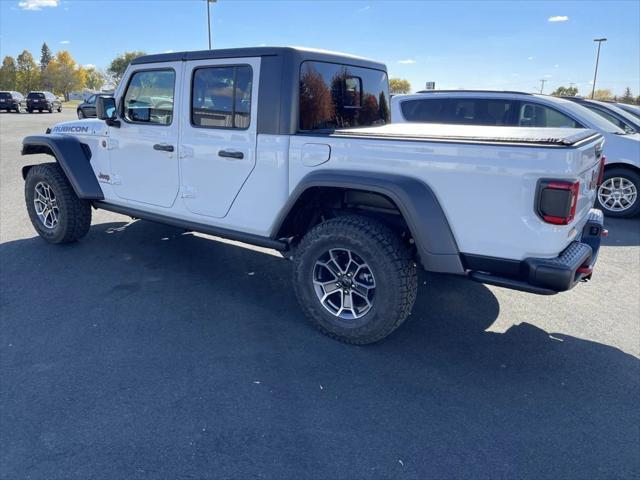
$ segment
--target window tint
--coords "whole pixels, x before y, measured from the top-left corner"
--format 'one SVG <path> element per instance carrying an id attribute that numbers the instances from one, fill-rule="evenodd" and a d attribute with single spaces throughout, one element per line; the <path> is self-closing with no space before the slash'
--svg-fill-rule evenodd
<path id="1" fill-rule="evenodd" d="M 248 66 L 233 66 L 231 67 L 209 67 L 196 69 L 193 74 L 191 120 L 193 125 L 202 127 L 221 128 L 248 128 L 250 123 L 252 80 L 252 69 Z"/>
<path id="2" fill-rule="evenodd" d="M 171 70 L 150 70 L 135 72 L 129 82 L 124 98 L 124 118 L 130 122 L 164 125 L 168 125 L 172 123 L 174 95 L 175 72 Z"/>
<path id="3" fill-rule="evenodd" d="M 97 96 L 98 95 L 91 95 L 86 101 L 86 103 L 91 105 L 95 104 Z"/>
<path id="4" fill-rule="evenodd" d="M 27 97 L 27 98 L 32 99 L 41 99 L 45 98 L 44 94 L 43 93 L 35 92 L 30 92 Z"/>
<path id="5" fill-rule="evenodd" d="M 429 99 L 409 100 L 401 103 L 401 109 L 404 117 L 407 121 L 412 122 L 437 123 L 447 123 L 445 116 L 446 99 L 432 98 Z"/>
<path id="6" fill-rule="evenodd" d="M 518 121 L 518 126 L 525 127 L 557 127 L 580 128 L 582 126 L 569 117 L 554 109 L 541 105 L 522 102 L 519 112 Z"/>
<path id="7" fill-rule="evenodd" d="M 4 99 L 3 100 L 7 99 L 11 99 L 12 97 L 11 93 L 7 92 L 0 92 L 0 99 Z"/>
<path id="8" fill-rule="evenodd" d="M 390 121 L 387 73 L 377 70 L 329 63 L 308 61 L 301 64 L 300 79 L 300 130 L 335 129 L 363 126 L 382 125 Z"/>

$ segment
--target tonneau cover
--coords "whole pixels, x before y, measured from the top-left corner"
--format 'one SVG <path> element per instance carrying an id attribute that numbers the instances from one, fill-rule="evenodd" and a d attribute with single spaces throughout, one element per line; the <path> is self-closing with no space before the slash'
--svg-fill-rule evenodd
<path id="1" fill-rule="evenodd" d="M 475 143 L 492 143 L 529 144 L 555 146 L 573 146 L 588 139 L 596 140 L 600 135 L 591 129 L 563 128 L 545 128 L 459 125 L 408 123 L 397 123 L 382 126 L 336 130 L 332 135 L 341 136 L 358 136 L 415 140 L 464 142 Z"/>

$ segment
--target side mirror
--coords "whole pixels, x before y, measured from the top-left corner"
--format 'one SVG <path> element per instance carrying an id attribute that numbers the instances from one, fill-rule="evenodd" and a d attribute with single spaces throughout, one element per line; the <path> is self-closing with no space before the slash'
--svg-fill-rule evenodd
<path id="1" fill-rule="evenodd" d="M 105 120 L 114 120 L 116 117 L 116 102 L 114 97 L 100 96 L 96 98 L 96 114 L 98 119 Z"/>
<path id="2" fill-rule="evenodd" d="M 96 99 L 96 115 L 98 119 L 104 120 L 110 126 L 116 127 L 120 127 L 120 123 L 117 119 L 117 112 L 116 101 L 114 97 L 98 96 Z"/>

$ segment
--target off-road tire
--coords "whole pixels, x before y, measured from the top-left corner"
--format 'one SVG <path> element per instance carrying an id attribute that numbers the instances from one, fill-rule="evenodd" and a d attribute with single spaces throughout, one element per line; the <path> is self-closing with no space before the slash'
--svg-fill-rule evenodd
<path id="1" fill-rule="evenodd" d="M 373 343 L 384 339 L 402 324 L 410 313 L 415 301 L 417 290 L 417 276 L 416 267 L 409 250 L 397 234 L 384 224 L 374 219 L 356 215 L 335 217 L 312 228 L 303 238 L 296 249 L 293 258 L 294 263 L 293 286 L 298 300 L 307 317 L 314 326 L 324 334 L 342 342 L 361 345 Z M 313 277 L 317 261 L 328 249 L 349 249 L 355 253 L 369 265 L 375 279 L 375 291 L 371 308 L 360 318 L 348 320 L 341 319 L 327 310 L 318 297 L 314 288 Z"/>
<path id="2" fill-rule="evenodd" d="M 91 223 L 91 207 L 90 202 L 78 198 L 58 163 L 46 163 L 32 167 L 28 172 L 25 182 L 25 200 L 30 219 L 37 233 L 48 242 L 54 244 L 61 244 L 74 242 L 82 238 L 88 233 Z M 55 196 L 59 212 L 57 224 L 52 228 L 47 228 L 39 218 L 34 204 L 35 188 L 41 181 L 49 185 Z"/>
<path id="3" fill-rule="evenodd" d="M 634 184 L 636 189 L 636 196 L 634 204 L 625 210 L 619 211 L 611 210 L 601 203 L 599 193 L 597 199 L 596 206 L 601 209 L 605 216 L 617 218 L 630 218 L 640 214 L 640 174 L 630 168 L 620 167 L 613 167 L 605 171 L 603 183 L 612 178 L 623 178 Z"/>

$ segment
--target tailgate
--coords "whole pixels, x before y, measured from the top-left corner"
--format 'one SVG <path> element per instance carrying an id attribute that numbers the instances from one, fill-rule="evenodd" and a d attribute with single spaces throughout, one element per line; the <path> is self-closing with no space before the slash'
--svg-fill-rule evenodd
<path id="1" fill-rule="evenodd" d="M 601 166 L 604 139 L 601 138 L 578 148 L 579 158 L 577 161 L 578 169 L 578 173 L 577 177 L 580 181 L 580 190 L 575 218 L 577 224 L 581 224 L 585 222 L 590 210 L 594 206 L 598 189 L 598 182 Z"/>

